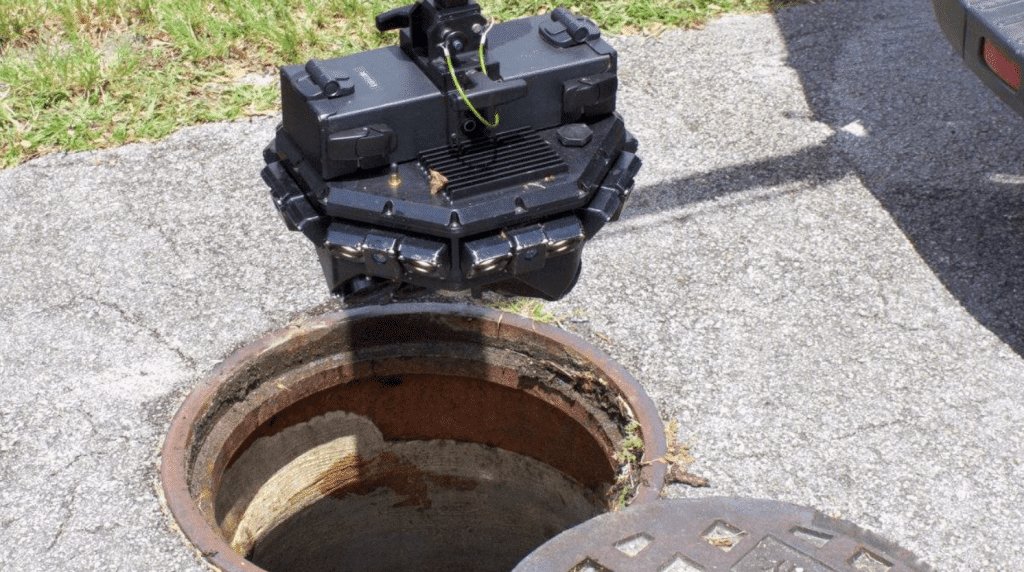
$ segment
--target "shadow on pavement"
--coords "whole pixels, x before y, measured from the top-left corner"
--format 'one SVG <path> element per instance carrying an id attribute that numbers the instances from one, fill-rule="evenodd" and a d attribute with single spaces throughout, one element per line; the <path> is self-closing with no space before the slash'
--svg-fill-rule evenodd
<path id="1" fill-rule="evenodd" d="M 789 52 L 787 63 L 798 72 L 814 117 L 838 130 L 857 120 L 873 140 L 839 145 L 866 186 L 890 214 L 943 284 L 980 323 L 1019 353 L 1024 356 L 1024 158 L 1024 119 L 1012 113 L 962 65 L 936 24 L 929 0 L 902 3 L 862 2 L 832 4 L 813 12 L 799 7 L 781 11 L 775 16 Z"/>
<path id="2" fill-rule="evenodd" d="M 644 202 L 686 204 L 754 188 L 799 181 L 816 184 L 856 175 L 888 212 L 941 282 L 982 325 L 1024 356 L 1024 119 L 1011 112 L 961 64 L 935 22 L 930 0 L 895 2 L 866 0 L 784 8 L 774 15 L 787 49 L 786 64 L 798 74 L 813 120 L 829 125 L 836 133 L 821 144 L 792 154 L 702 174 L 643 189 L 646 198 L 634 197 L 638 215 L 650 210 Z"/>

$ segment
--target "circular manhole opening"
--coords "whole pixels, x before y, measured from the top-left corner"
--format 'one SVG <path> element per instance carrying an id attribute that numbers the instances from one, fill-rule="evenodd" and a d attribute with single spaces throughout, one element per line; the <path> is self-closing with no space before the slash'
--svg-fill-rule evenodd
<path id="1" fill-rule="evenodd" d="M 506 572 L 551 537 L 608 510 L 618 498 L 634 503 L 656 499 L 664 480 L 664 430 L 653 405 L 635 379 L 596 348 L 556 328 L 492 310 L 459 306 L 420 304 L 367 308 L 320 317 L 270 334 L 235 352 L 188 398 L 174 419 L 164 446 L 161 477 L 168 506 L 185 535 L 210 563 L 223 570 L 278 572 L 432 570 Z M 643 452 L 633 467 L 620 464 L 617 447 L 641 437 Z M 635 488 L 622 494 L 624 482 Z"/>

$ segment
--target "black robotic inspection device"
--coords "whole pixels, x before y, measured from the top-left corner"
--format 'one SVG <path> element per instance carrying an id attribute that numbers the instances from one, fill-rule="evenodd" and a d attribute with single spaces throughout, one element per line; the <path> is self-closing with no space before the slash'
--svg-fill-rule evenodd
<path id="1" fill-rule="evenodd" d="M 400 29 L 400 45 L 281 68 L 282 123 L 264 154 L 267 165 L 262 172 L 275 204 L 290 229 L 301 231 L 314 244 L 330 290 L 349 299 L 378 297 L 399 290 L 485 290 L 554 300 L 571 291 L 580 273 L 582 247 L 603 225 L 618 218 L 641 164 L 635 141 L 616 112 L 617 55 L 593 22 L 561 8 L 544 15 L 491 25 L 474 0 L 423 0 L 379 15 L 375 22 L 380 31 Z"/>

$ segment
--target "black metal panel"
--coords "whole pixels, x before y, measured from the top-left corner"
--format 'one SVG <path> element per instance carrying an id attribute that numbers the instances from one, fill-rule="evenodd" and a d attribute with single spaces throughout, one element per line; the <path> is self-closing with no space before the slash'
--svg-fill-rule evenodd
<path id="1" fill-rule="evenodd" d="M 477 192 L 512 186 L 537 179 L 541 179 L 569 171 L 566 163 L 545 140 L 527 127 L 504 133 L 493 139 L 482 139 L 460 146 L 448 146 L 425 151 L 420 156 L 420 161 L 431 170 L 444 174 L 447 180 L 444 191 L 452 199 L 465 198 Z"/>

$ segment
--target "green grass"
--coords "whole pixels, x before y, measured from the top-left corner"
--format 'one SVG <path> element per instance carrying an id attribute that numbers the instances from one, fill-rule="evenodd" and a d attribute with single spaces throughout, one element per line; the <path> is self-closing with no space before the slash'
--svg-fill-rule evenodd
<path id="1" fill-rule="evenodd" d="M 519 315 L 540 323 L 552 323 L 560 325 L 562 317 L 557 316 L 546 308 L 541 301 L 533 298 L 512 297 L 504 299 L 490 306 L 498 310 Z"/>
<path id="2" fill-rule="evenodd" d="M 396 33 L 380 34 L 373 27 L 374 15 L 406 2 L 350 0 L 0 0 L 0 167 L 7 167 L 50 152 L 93 149 L 162 138 L 185 125 L 271 113 L 278 109 L 277 84 L 255 81 L 272 75 L 278 65 L 341 55 L 394 43 Z M 596 20 L 609 33 L 637 32 L 657 33 L 668 27 L 695 26 L 723 12 L 762 11 L 787 0 L 599 0 L 556 3 L 516 0 L 482 0 L 484 13 L 505 20 L 545 12 L 554 6 L 565 5 Z"/>
<path id="3" fill-rule="evenodd" d="M 617 511 L 625 507 L 636 492 L 641 468 L 640 464 L 645 446 L 640 430 L 639 422 L 633 421 L 626 428 L 624 437 L 616 449 L 615 458 L 621 465 L 620 474 L 616 477 L 616 482 L 609 493 L 612 510 Z"/>

